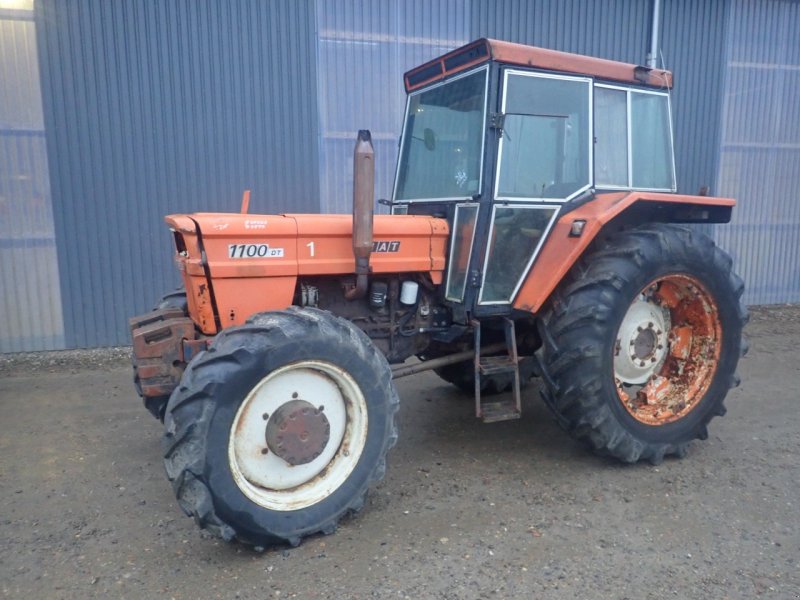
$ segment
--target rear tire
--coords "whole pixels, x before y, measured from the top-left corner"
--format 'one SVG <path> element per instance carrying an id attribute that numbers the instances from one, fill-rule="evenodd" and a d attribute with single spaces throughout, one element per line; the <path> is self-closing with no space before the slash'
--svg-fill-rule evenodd
<path id="1" fill-rule="evenodd" d="M 210 348 L 190 362 L 168 405 L 164 442 L 166 471 L 181 508 L 203 528 L 227 540 L 235 539 L 258 546 L 286 543 L 297 546 L 303 537 L 317 533 L 333 533 L 341 516 L 362 509 L 369 485 L 384 478 L 386 454 L 398 438 L 393 419 L 399 403 L 387 361 L 363 332 L 346 320 L 317 309 L 292 309 L 253 316 L 245 326 L 228 328 L 217 336 Z M 298 427 L 295 438 L 285 437 L 294 425 Z"/>
<path id="2" fill-rule="evenodd" d="M 723 401 L 729 389 L 740 382 L 735 372 L 739 357 L 747 350 L 741 334 L 749 315 L 741 302 L 743 282 L 732 270 L 732 259 L 704 235 L 689 228 L 671 224 L 651 224 L 612 235 L 576 264 L 552 297 L 539 322 L 543 343 L 540 353 L 546 385 L 542 395 L 564 429 L 596 451 L 630 463 L 643 459 L 659 464 L 666 455 L 683 456 L 691 439 L 706 439 L 709 420 L 725 413 Z"/>
<path id="3" fill-rule="evenodd" d="M 474 365 L 470 362 L 463 362 L 434 369 L 435 373 L 443 380 L 453 385 L 463 392 L 473 398 L 475 391 L 475 384 Z M 510 391 L 515 377 L 510 372 L 481 377 L 481 393 L 489 395 Z M 532 357 L 521 358 L 519 364 L 520 387 L 525 388 L 536 374 L 536 360 Z"/>

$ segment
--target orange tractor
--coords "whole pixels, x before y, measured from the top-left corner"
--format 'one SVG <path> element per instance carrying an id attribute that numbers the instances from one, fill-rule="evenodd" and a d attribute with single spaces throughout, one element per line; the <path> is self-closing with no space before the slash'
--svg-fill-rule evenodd
<path id="1" fill-rule="evenodd" d="M 543 379 L 543 398 L 565 430 L 596 451 L 629 462 L 683 455 L 691 439 L 706 437 L 709 420 L 724 413 L 723 399 L 734 385 L 747 314 L 740 301 L 744 283 L 732 271 L 732 259 L 688 223 L 728 223 L 733 199 L 676 194 L 670 107 L 671 72 L 503 42 L 481 39 L 407 72 L 404 77 L 408 98 L 390 214 L 373 216 L 373 155 L 369 132 L 360 131 L 354 154 L 354 215 L 249 215 L 245 197 L 241 213 L 201 213 L 167 216 L 185 289 L 166 296 L 151 313 L 131 319 L 136 386 L 148 409 L 165 422 L 165 467 L 181 508 L 216 535 L 256 545 L 299 542 L 305 535 L 333 532 L 341 516 L 361 508 L 369 486 L 384 477 L 386 454 L 398 438 L 394 420 L 399 402 L 393 379 L 429 369 L 474 396 L 476 416 L 487 422 L 519 418 L 521 389 L 534 375 Z"/>

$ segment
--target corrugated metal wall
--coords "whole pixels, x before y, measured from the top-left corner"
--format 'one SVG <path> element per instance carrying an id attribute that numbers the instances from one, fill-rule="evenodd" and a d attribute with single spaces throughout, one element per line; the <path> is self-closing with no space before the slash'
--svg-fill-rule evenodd
<path id="1" fill-rule="evenodd" d="M 718 187 L 722 193 L 736 197 L 739 201 L 731 225 L 717 227 L 717 236 L 721 244 L 732 251 L 747 285 L 745 300 L 751 304 L 800 302 L 800 114 L 800 1 L 736 0 L 733 4 L 725 54 L 726 74 L 722 145 Z"/>
<path id="2" fill-rule="evenodd" d="M 715 0 L 665 0 L 663 4 L 661 44 L 665 66 L 676 73 L 676 85 L 673 95 L 673 111 L 676 116 L 675 145 L 678 191 L 694 194 L 702 184 L 712 185 L 716 171 L 716 149 L 719 137 L 720 85 L 726 3 Z M 578 0 L 571 2 L 556 0 L 473 0 L 471 9 L 472 37 L 489 37 L 644 65 L 650 42 L 652 0 Z"/>
<path id="3" fill-rule="evenodd" d="M 371 129 L 376 155 L 376 198 L 391 197 L 405 102 L 402 74 L 410 68 L 467 42 L 469 32 L 467 3 L 462 0 L 413 0 L 402 2 L 391 0 L 331 0 L 317 2 L 317 19 L 319 63 L 318 78 L 320 121 L 320 152 L 321 212 L 350 212 L 352 204 L 352 154 L 357 129 Z"/>
<path id="4" fill-rule="evenodd" d="M 676 166 L 679 193 L 696 194 L 702 186 L 708 186 L 713 194 L 720 193 L 715 187 L 719 149 L 724 62 L 725 25 L 730 2 L 715 0 L 663 0 L 661 41 L 660 46 L 665 66 L 675 73 L 672 96 Z"/>
<path id="5" fill-rule="evenodd" d="M 34 236 L 57 241 L 49 253 L 14 240 L 16 254 L 2 262 L 2 313 L 6 322 L 18 315 L 20 305 L 43 314 L 20 322 L 18 333 L 0 332 L 0 350 L 127 344 L 126 317 L 149 307 L 156 295 L 178 283 L 163 215 L 169 211 L 236 210 L 242 189 L 253 189 L 252 211 L 350 211 L 352 142 L 357 128 L 370 128 L 375 135 L 378 198 L 390 195 L 403 109 L 402 72 L 468 40 L 487 36 L 632 62 L 643 62 L 649 45 L 651 0 L 450 0 L 394 2 L 389 0 L 255 0 L 176 2 L 77 0 L 37 0 L 35 10 L 45 123 L 31 125 L 38 134 L 3 142 L 0 169 L 0 210 L 9 210 L 9 198 L 33 198 L 34 202 L 13 206 L 40 209 L 0 221 L 4 239 L 42 223 Z M 787 0 L 663 0 L 661 43 L 665 65 L 676 72 L 674 99 L 679 190 L 692 193 L 704 184 L 740 198 L 733 225 L 715 228 L 718 239 L 733 252 L 749 286 L 748 302 L 800 302 L 800 205 L 795 198 L 800 170 L 797 101 L 800 91 L 798 3 Z M 47 157 L 50 165 L 54 230 L 48 219 Z M 15 173 L 39 182 L 27 188 Z M 44 143 L 46 130 L 47 158 L 33 146 Z M 60 272 L 60 296 L 54 283 Z"/>
<path id="6" fill-rule="evenodd" d="M 63 348 L 64 338 L 58 271 L 39 78 L 34 17 L 31 5 L 14 10 L 0 9 L 0 316 L 3 325 L 0 329 L 0 352 Z"/>
<path id="7" fill-rule="evenodd" d="M 77 347 L 129 343 L 126 318 L 150 308 L 155 298 L 179 282 L 171 260 L 170 238 L 161 217 L 170 211 L 238 210 L 242 189 L 252 189 L 251 211 L 315 211 L 319 208 L 314 10 L 313 1 L 259 0 L 177 2 L 78 0 L 36 0 L 36 12 L 45 115 L 67 347 Z"/>

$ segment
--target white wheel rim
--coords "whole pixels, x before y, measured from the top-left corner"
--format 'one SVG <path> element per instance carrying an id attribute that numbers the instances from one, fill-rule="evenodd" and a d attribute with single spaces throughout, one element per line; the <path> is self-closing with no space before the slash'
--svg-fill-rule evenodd
<path id="1" fill-rule="evenodd" d="M 614 362 L 615 377 L 620 383 L 636 385 L 645 383 L 661 368 L 669 352 L 668 335 L 670 328 L 669 312 L 640 295 L 630 306 L 618 330 Z M 642 349 L 643 342 L 647 348 Z"/>
<path id="2" fill-rule="evenodd" d="M 250 500 L 267 509 L 282 511 L 298 510 L 313 505 L 327 497 L 342 485 L 351 474 L 363 452 L 367 435 L 367 408 L 365 399 L 358 385 L 349 374 L 333 364 L 321 361 L 301 361 L 275 370 L 256 384 L 238 408 L 230 431 L 228 453 L 229 465 L 237 486 Z M 265 433 L 270 418 L 284 405 L 298 398 L 322 408 L 330 426 L 329 438 L 318 456 L 305 464 L 292 465 L 267 448 Z"/>

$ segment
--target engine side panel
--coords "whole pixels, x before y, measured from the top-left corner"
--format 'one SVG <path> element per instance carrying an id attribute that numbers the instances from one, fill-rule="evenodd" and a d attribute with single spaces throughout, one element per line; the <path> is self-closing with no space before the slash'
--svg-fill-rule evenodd
<path id="1" fill-rule="evenodd" d="M 190 314 L 204 333 L 213 335 L 220 328 L 242 324 L 253 313 L 286 308 L 292 304 L 298 276 L 321 275 L 352 275 L 355 269 L 352 247 L 352 217 L 348 215 L 266 215 L 199 213 L 190 215 L 170 215 L 165 220 L 183 239 L 176 240 L 178 268 L 182 271 L 187 291 Z M 374 219 L 374 243 L 370 263 L 371 273 L 426 273 L 434 284 L 442 283 L 449 230 L 446 220 L 417 216 L 377 215 Z M 213 318 L 212 301 L 217 310 L 218 324 Z"/>

